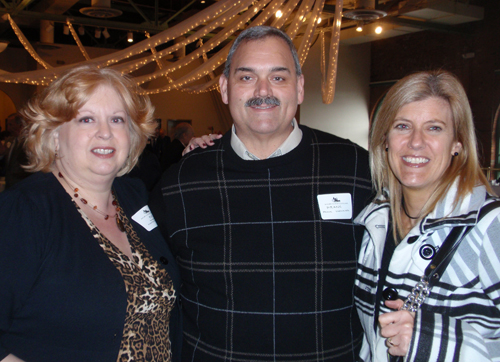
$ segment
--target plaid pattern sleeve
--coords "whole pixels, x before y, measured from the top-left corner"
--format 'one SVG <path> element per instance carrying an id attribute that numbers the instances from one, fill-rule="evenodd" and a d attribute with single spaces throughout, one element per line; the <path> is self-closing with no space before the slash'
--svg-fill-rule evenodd
<path id="1" fill-rule="evenodd" d="M 355 361 L 362 339 L 362 331 L 354 306 L 353 288 L 356 271 L 356 262 L 363 231 L 352 219 L 322 220 L 317 195 L 349 194 L 351 199 L 353 217 L 361 211 L 372 195 L 366 151 L 349 141 L 302 126 L 303 138 L 299 146 L 283 156 L 261 161 L 243 161 L 231 150 L 229 133 L 213 147 L 191 153 L 165 174 L 151 198 L 151 207 L 177 258 L 183 282 L 181 293 L 184 316 L 183 361 Z"/>

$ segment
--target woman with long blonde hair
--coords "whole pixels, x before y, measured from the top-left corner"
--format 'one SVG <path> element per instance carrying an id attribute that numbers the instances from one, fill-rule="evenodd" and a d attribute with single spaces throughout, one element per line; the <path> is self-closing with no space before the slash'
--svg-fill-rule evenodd
<path id="1" fill-rule="evenodd" d="M 359 266 L 355 292 L 358 311 L 366 333 L 360 356 L 363 361 L 387 361 L 388 356 L 406 356 L 406 361 L 487 361 L 500 359 L 500 210 L 494 200 L 491 189 L 480 168 L 471 110 L 464 89 L 455 76 L 445 71 L 419 72 L 403 78 L 390 89 L 372 127 L 370 142 L 371 171 L 377 194 L 376 199 L 356 218 L 356 222 L 364 225 L 366 230 L 359 258 Z M 456 252 L 444 254 L 449 245 L 456 245 Z M 454 230 L 462 230 L 456 238 Z"/>

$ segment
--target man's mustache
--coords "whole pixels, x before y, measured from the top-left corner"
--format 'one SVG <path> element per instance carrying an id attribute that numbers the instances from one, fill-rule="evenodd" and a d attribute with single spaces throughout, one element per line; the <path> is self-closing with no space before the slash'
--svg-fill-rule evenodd
<path id="1" fill-rule="evenodd" d="M 260 106 L 264 104 L 274 106 L 280 106 L 281 103 L 279 99 L 273 96 L 268 96 L 266 97 L 254 97 L 250 99 L 245 103 L 245 107 L 247 107 Z"/>

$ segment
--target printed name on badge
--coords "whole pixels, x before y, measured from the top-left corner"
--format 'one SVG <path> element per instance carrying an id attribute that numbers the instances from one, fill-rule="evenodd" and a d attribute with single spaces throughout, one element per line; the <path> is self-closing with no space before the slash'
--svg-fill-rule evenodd
<path id="1" fill-rule="evenodd" d="M 158 226 L 148 206 L 146 205 L 133 215 L 132 218 L 133 220 L 142 226 L 148 231 L 152 230 Z"/>
<path id="2" fill-rule="evenodd" d="M 352 219 L 352 205 L 351 194 L 347 193 L 339 193 L 337 194 L 325 194 L 317 196 L 318 203 L 322 219 L 325 220 Z"/>

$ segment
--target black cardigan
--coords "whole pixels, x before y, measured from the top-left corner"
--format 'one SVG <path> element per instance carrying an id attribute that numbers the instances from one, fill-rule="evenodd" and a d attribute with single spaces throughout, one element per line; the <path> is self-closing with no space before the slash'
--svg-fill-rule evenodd
<path id="1" fill-rule="evenodd" d="M 121 341 L 127 301 L 123 278 L 91 234 L 87 225 L 74 205 L 71 198 L 52 174 L 37 173 L 7 191 L 0 193 L 0 360 L 10 353 L 24 360 L 32 362 L 45 361 L 104 361 L 115 362 Z M 146 204 L 147 192 L 140 181 L 118 177 L 113 184 L 119 202 L 140 238 L 154 258 L 161 261 L 172 278 L 178 296 L 179 276 L 175 262 L 158 229 L 149 232 L 130 218 Z M 181 322 L 179 308 L 177 304 L 172 312 L 170 331 L 174 360 L 179 360 Z"/>

